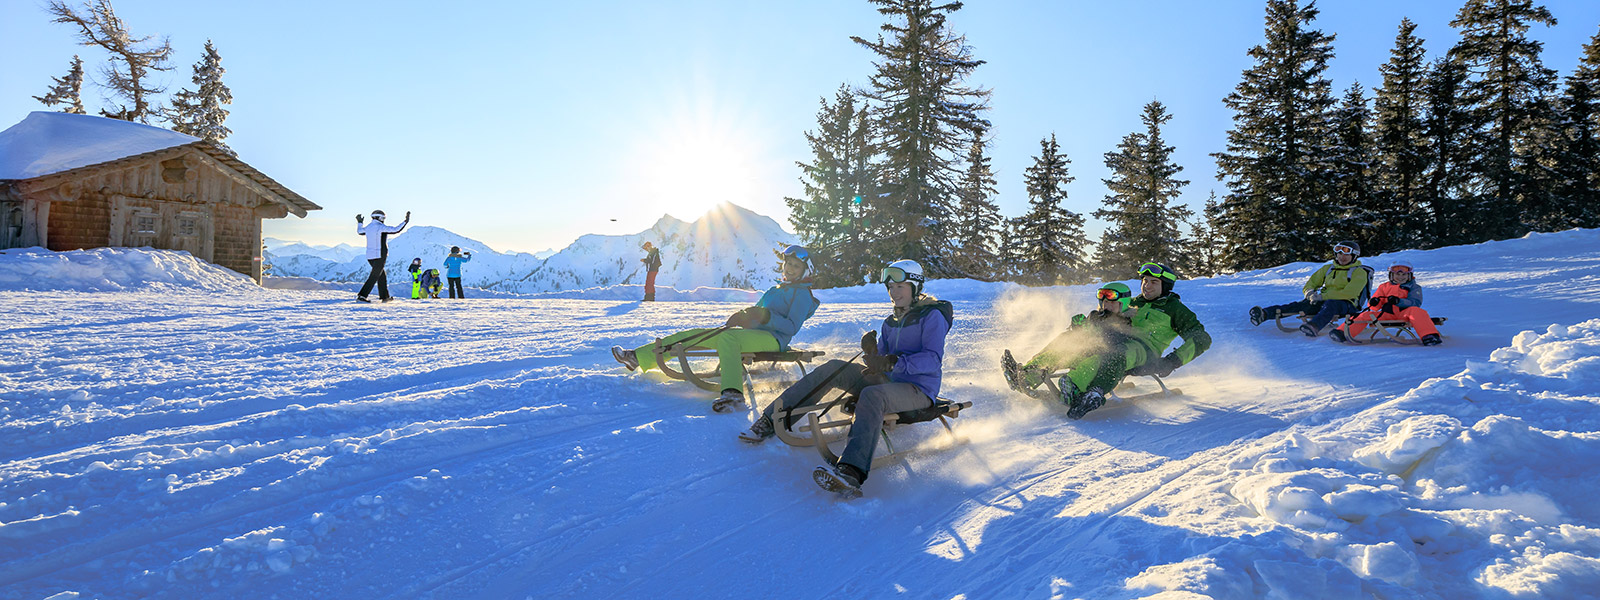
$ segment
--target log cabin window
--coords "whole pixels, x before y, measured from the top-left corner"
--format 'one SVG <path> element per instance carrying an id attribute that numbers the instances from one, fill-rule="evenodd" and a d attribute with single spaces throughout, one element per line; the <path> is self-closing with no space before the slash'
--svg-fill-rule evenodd
<path id="1" fill-rule="evenodd" d="M 197 218 L 192 216 L 182 216 L 178 218 L 176 235 L 186 237 L 194 237 L 199 235 L 197 222 Z"/>
<path id="2" fill-rule="evenodd" d="M 157 233 L 156 228 L 157 217 L 153 214 L 145 213 L 140 213 L 135 216 L 134 223 L 134 233 L 138 235 L 153 235 Z"/>

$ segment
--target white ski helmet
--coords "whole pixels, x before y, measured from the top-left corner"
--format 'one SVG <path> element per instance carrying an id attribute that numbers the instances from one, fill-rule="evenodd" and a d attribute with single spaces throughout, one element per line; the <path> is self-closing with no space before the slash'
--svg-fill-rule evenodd
<path id="1" fill-rule="evenodd" d="M 1411 263 L 1405 260 L 1396 260 L 1390 265 L 1389 270 L 1393 271 L 1401 267 L 1405 273 L 1412 273 L 1414 269 Z"/>
<path id="2" fill-rule="evenodd" d="M 925 281 L 922 268 L 917 262 L 907 259 L 901 259 L 891 263 L 884 268 L 881 273 L 880 281 L 885 284 L 893 282 L 911 282 L 913 286 L 913 295 L 920 295 Z"/>
<path id="3" fill-rule="evenodd" d="M 381 210 L 374 210 L 370 216 L 373 220 L 383 221 L 385 217 L 385 213 Z"/>

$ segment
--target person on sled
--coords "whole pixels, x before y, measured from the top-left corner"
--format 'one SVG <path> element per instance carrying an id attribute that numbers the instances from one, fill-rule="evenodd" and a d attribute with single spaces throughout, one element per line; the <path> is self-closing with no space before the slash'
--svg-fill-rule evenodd
<path id="1" fill-rule="evenodd" d="M 1330 337 L 1339 342 L 1343 342 L 1362 333 L 1367 327 L 1380 320 L 1404 320 L 1419 334 L 1422 345 L 1429 346 L 1441 344 L 1442 339 L 1429 314 L 1421 307 L 1423 296 L 1421 287 L 1415 280 L 1411 263 L 1404 261 L 1398 261 L 1391 265 L 1388 272 L 1388 281 L 1377 288 L 1369 299 L 1369 308 L 1347 323 L 1343 323 L 1330 332 Z"/>
<path id="2" fill-rule="evenodd" d="M 1369 288 L 1371 269 L 1362 265 L 1359 259 L 1360 245 L 1352 241 L 1343 241 L 1334 245 L 1334 260 L 1315 271 L 1303 287 L 1304 300 L 1281 305 L 1262 307 L 1258 306 L 1250 308 L 1250 318 L 1252 325 L 1276 319 L 1281 315 L 1306 314 L 1314 315 L 1299 328 L 1307 337 L 1315 337 L 1334 319 L 1358 313 L 1357 303 L 1364 298 Z"/>
<path id="3" fill-rule="evenodd" d="M 1019 365 L 1008 349 L 1004 351 L 1001 361 L 1002 372 L 1009 386 L 1014 390 L 1030 396 L 1041 397 L 1045 390 L 1038 389 L 1051 374 L 1093 357 L 1132 335 L 1131 324 L 1133 312 L 1130 305 L 1133 294 L 1128 286 L 1120 282 L 1110 282 L 1097 289 L 1098 308 L 1088 313 L 1073 316 L 1069 328 L 1056 337 L 1025 364 Z"/>
<path id="4" fill-rule="evenodd" d="M 1210 347 L 1212 339 L 1193 311 L 1187 308 L 1173 289 L 1178 276 L 1172 269 L 1157 263 L 1145 263 L 1137 269 L 1141 284 L 1141 293 L 1130 301 L 1131 317 L 1127 334 L 1111 328 L 1103 351 L 1093 353 L 1073 363 L 1057 383 L 1061 402 L 1068 408 L 1068 418 L 1079 419 L 1104 405 L 1107 395 L 1128 375 L 1168 376 L 1177 368 L 1192 361 Z M 1174 340 L 1181 337 L 1185 342 L 1175 350 L 1162 355 Z"/>
<path id="5" fill-rule="evenodd" d="M 787 388 L 739 438 L 749 443 L 760 443 L 776 434 L 774 415 L 779 409 L 788 410 L 817 404 L 830 390 L 838 389 L 854 395 L 854 420 L 849 429 L 847 445 L 836 464 L 819 465 L 813 472 L 813 479 L 822 489 L 851 496 L 859 495 L 862 483 L 867 479 L 885 415 L 931 407 L 940 390 L 945 340 L 953 321 L 952 305 L 925 293 L 923 272 L 919 264 L 911 260 L 898 260 L 885 267 L 880 274 L 892 303 L 892 314 L 885 318 L 879 330 L 868 332 L 862 339 L 862 366 L 850 361 L 830 360 Z"/>
<path id="6" fill-rule="evenodd" d="M 782 253 L 783 281 L 766 291 L 755 305 L 741 310 L 729 317 L 724 327 L 713 329 L 692 329 L 674 334 L 630 351 L 618 346 L 611 347 L 613 357 L 630 370 L 644 372 L 657 367 L 654 349 L 658 346 L 665 349 L 681 341 L 692 341 L 691 348 L 717 350 L 722 394 L 712 402 L 712 411 L 726 414 L 746 405 L 742 390 L 744 375 L 743 352 L 778 352 L 787 350 L 792 339 L 806 320 L 814 314 L 820 304 L 811 291 L 809 251 L 802 246 L 790 245 Z"/>

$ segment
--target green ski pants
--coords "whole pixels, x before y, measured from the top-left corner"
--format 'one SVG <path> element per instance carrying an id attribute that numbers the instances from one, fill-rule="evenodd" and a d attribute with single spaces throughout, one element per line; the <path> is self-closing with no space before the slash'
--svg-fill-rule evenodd
<path id="1" fill-rule="evenodd" d="M 754 329 L 732 328 L 697 342 L 691 348 L 716 350 L 719 362 L 720 385 L 722 389 L 743 389 L 744 369 L 742 354 L 748 352 L 775 352 L 780 350 L 777 340 L 770 332 Z M 656 342 L 639 347 L 634 351 L 642 373 L 658 366 L 655 355 Z M 666 348 L 679 341 L 702 335 L 711 329 L 691 329 L 660 339 L 660 347 Z"/>

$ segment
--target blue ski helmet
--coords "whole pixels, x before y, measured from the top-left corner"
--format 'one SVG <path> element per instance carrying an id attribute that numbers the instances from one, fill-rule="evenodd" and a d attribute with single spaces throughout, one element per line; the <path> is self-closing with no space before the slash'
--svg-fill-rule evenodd
<path id="1" fill-rule="evenodd" d="M 809 252 L 807 248 L 799 245 L 790 245 L 785 248 L 781 254 L 783 260 L 787 260 L 791 258 L 797 259 L 803 263 L 809 272 L 811 265 L 809 258 Z"/>

